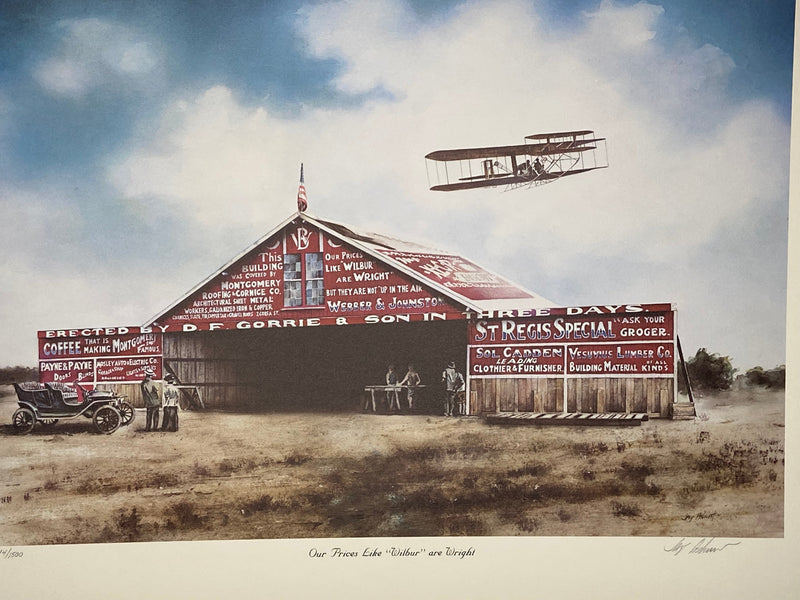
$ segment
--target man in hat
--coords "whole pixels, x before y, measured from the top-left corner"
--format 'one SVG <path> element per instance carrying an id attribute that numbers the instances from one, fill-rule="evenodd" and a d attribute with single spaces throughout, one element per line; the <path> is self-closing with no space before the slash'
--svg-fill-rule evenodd
<path id="1" fill-rule="evenodd" d="M 162 431 L 167 431 L 176 432 L 178 429 L 178 405 L 179 391 L 176 385 L 176 377 L 171 373 L 164 378 L 166 383 L 164 391 L 164 415 L 162 425 Z"/>
<path id="2" fill-rule="evenodd" d="M 158 429 L 159 412 L 161 404 L 160 392 L 158 384 L 153 380 L 155 373 L 150 367 L 145 370 L 145 376 L 140 385 L 144 402 L 146 409 L 146 424 L 145 431 L 154 431 Z"/>
<path id="3" fill-rule="evenodd" d="M 456 416 L 455 406 L 457 394 L 465 388 L 465 383 L 462 374 L 456 370 L 454 361 L 451 361 L 442 374 L 442 380 L 445 384 L 445 395 L 444 416 Z"/>

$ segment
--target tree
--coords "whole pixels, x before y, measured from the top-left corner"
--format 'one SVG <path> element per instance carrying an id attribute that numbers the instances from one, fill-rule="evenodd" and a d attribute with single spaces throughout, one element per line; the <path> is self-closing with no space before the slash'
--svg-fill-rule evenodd
<path id="1" fill-rule="evenodd" d="M 18 366 L 8 367 L 0 368 L 0 385 L 8 385 L 15 382 L 34 381 L 38 381 L 39 372 L 37 368 Z"/>
<path id="2" fill-rule="evenodd" d="M 693 389 L 706 390 L 725 390 L 730 388 L 735 370 L 732 366 L 729 357 L 716 354 L 709 354 L 705 348 L 699 348 L 693 358 L 689 359 L 686 364 L 691 384 Z M 683 378 L 679 378 L 679 382 L 684 385 Z"/>
<path id="3" fill-rule="evenodd" d="M 747 381 L 752 385 L 763 386 L 767 388 L 780 389 L 785 389 L 785 364 L 772 369 L 765 371 L 762 367 L 758 366 L 751 369 L 746 372 Z"/>

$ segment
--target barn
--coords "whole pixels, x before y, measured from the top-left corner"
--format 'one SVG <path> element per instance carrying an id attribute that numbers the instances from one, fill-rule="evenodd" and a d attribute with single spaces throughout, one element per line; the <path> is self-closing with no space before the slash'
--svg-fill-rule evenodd
<path id="1" fill-rule="evenodd" d="M 160 376 L 174 372 L 183 388 L 200 397 L 206 408 L 230 410 L 351 411 L 361 408 L 368 386 L 383 384 L 387 365 L 394 364 L 401 375 L 413 363 L 424 384 L 418 411 L 441 412 L 441 372 L 451 360 L 466 377 L 466 411 L 471 415 L 526 412 L 639 413 L 670 418 L 677 397 L 676 310 L 670 303 L 562 307 L 459 255 L 368 232 L 298 211 L 141 326 L 48 330 L 38 332 L 41 382 L 81 383 L 85 386 L 111 386 L 142 406 L 138 383 L 148 367 Z"/>

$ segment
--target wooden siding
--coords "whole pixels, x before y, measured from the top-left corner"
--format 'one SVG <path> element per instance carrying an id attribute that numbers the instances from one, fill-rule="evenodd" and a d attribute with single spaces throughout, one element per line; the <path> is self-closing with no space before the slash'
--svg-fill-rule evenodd
<path id="1" fill-rule="evenodd" d="M 127 401 L 137 408 L 140 408 L 144 406 L 140 384 L 136 383 L 121 384 L 117 383 L 107 384 L 109 383 L 100 383 L 96 385 L 96 389 L 112 390 L 121 395 L 125 396 Z"/>
<path id="2" fill-rule="evenodd" d="M 165 372 L 171 369 L 182 384 L 197 386 L 206 408 L 213 409 L 228 406 L 246 407 L 252 398 L 256 383 L 244 380 L 239 376 L 248 361 L 247 357 L 242 357 L 230 343 L 219 343 L 219 338 L 206 335 L 166 335 L 164 339 L 164 360 Z"/>
<path id="3" fill-rule="evenodd" d="M 674 396 L 674 380 L 670 378 L 641 378 L 597 377 L 593 378 L 567 378 L 567 411 L 578 413 L 647 413 L 654 416 L 669 417 Z M 563 412 L 564 379 L 560 378 L 472 378 L 470 414 L 475 415 L 510 412 Z"/>
<path id="4" fill-rule="evenodd" d="M 470 414 L 475 415 L 500 412 L 553 412 L 561 410 L 563 403 L 563 380 L 559 378 L 471 378 L 471 395 Z"/>

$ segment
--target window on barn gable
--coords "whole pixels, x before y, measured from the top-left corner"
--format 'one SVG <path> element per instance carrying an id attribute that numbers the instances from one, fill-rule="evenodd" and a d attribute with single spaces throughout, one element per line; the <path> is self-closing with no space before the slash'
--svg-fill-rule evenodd
<path id="1" fill-rule="evenodd" d="M 309 252 L 302 254 L 284 254 L 283 270 L 284 274 L 284 307 L 319 306 L 324 305 L 323 254 L 317 252 Z"/>

